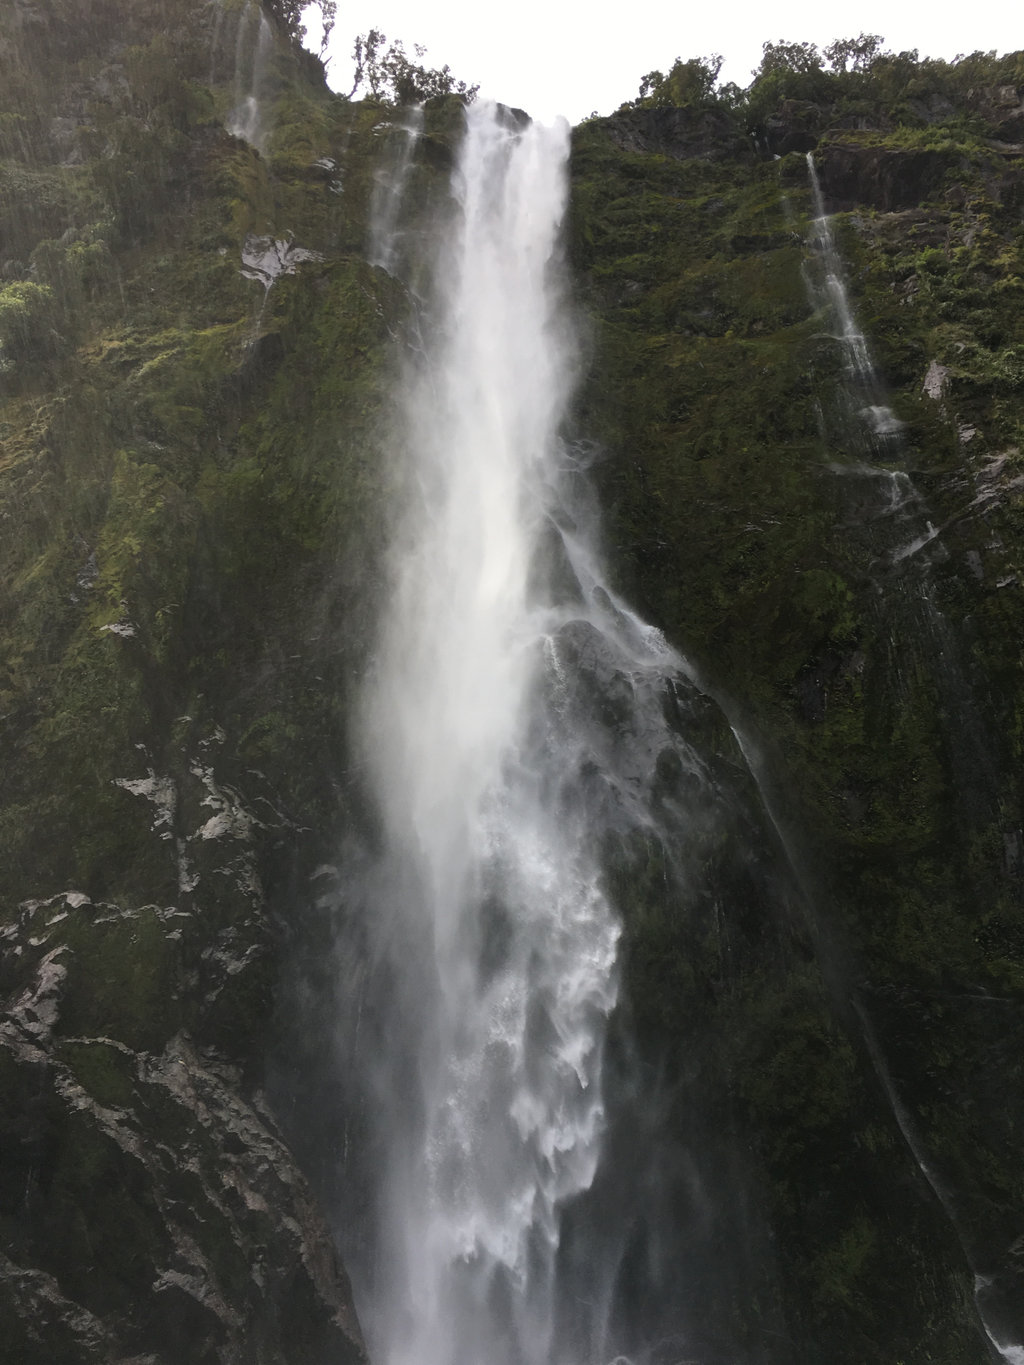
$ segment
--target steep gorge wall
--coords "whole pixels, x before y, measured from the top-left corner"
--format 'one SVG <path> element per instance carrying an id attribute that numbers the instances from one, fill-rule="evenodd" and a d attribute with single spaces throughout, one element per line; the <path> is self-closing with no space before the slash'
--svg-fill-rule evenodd
<path id="1" fill-rule="evenodd" d="M 732 942 L 702 942 L 685 921 L 634 892 L 633 990 L 642 1034 L 676 1041 L 679 1072 L 692 1065 L 686 1042 L 710 1027 L 716 1039 L 702 1064 L 704 1093 L 719 1094 L 722 1127 L 737 1123 L 755 1155 L 787 1301 L 791 1359 L 985 1359 L 968 1300 L 975 1290 L 1002 1342 L 1021 1340 L 1021 1186 L 1015 1158 L 1021 1119 L 1020 617 L 1022 178 L 1019 83 L 933 98 L 934 120 L 880 103 L 849 111 L 792 101 L 777 110 L 760 135 L 785 153 L 770 160 L 721 108 L 637 109 L 581 127 L 576 140 L 573 256 L 595 326 L 592 380 L 583 387 L 581 421 L 611 456 L 597 466 L 613 560 L 630 595 L 691 657 L 753 751 L 763 790 L 802 885 L 804 931 L 768 922 L 750 897 L 731 897 Z M 851 294 L 901 430 L 879 438 L 843 401 L 849 357 L 806 287 L 816 265 L 808 219 L 814 212 L 806 153 L 812 147 L 847 269 Z M 660 962 L 675 955 L 688 965 L 652 996 L 649 934 Z"/>
<path id="2" fill-rule="evenodd" d="M 278 34 L 262 77 L 278 149 L 264 156 L 224 130 L 248 73 L 236 70 L 236 30 L 253 19 L 244 6 L 172 4 L 16 6 L 0 22 L 4 101 L 0 171 L 2 463 L 3 921 L 2 1180 L 4 1341 L 14 1360 L 359 1360 L 359 1329 L 322 1214 L 279 1133 L 259 1089 L 280 946 L 268 912 L 281 884 L 315 866 L 315 830 L 336 829 L 345 761 L 343 706 L 363 645 L 379 495 L 368 432 L 379 402 L 388 297 L 361 256 L 375 115 L 339 105 Z M 348 145 L 343 196 L 332 156 Z"/>
<path id="3" fill-rule="evenodd" d="M 648 1308 L 668 1338 L 703 1294 L 704 1359 L 985 1361 L 972 1273 L 988 1277 L 988 1320 L 1019 1342 L 1021 1049 L 1020 623 L 1022 164 L 1009 93 L 1020 80 L 974 94 L 930 123 L 876 109 L 851 127 L 825 105 L 782 106 L 763 128 L 775 162 L 722 107 L 627 111 L 576 130 L 570 250 L 590 351 L 574 433 L 595 443 L 609 557 L 621 587 L 699 667 L 711 695 L 703 725 L 725 779 L 743 760 L 726 719 L 761 751 L 756 770 L 777 830 L 756 804 L 705 836 L 709 900 L 699 915 L 667 898 L 656 848 L 628 850 L 612 870 L 629 929 L 620 1085 L 638 1067 L 667 1175 L 659 1201 L 678 1225 L 678 1247 Z M 289 1133 L 317 1190 L 313 1195 L 260 1089 L 285 959 L 323 971 L 331 929 L 314 904 L 347 829 L 369 838 L 346 734 L 348 706 L 371 638 L 390 475 L 380 450 L 393 343 L 407 311 L 400 287 L 364 259 L 374 172 L 385 152 L 387 110 L 331 97 L 317 68 L 275 35 L 259 87 L 268 114 L 258 150 L 224 131 L 239 101 L 239 4 L 33 5 L 19 1 L 0 22 L 0 415 L 3 918 L 2 1132 L 3 1324 L 19 1360 L 345 1360 L 361 1354 L 350 1298 L 324 1225 L 327 1190 L 344 1177 L 330 1149 L 331 1095 L 311 1092 L 319 1045 L 286 1044 L 298 1077 Z M 850 274 L 852 298 L 903 427 L 900 443 L 873 450 L 841 407 L 842 358 L 806 297 L 811 143 Z M 941 531 L 926 553 L 902 559 L 866 464 L 909 471 L 919 496 L 902 527 Z M 448 171 L 459 109 L 432 103 L 407 193 L 425 200 Z M 698 1234 L 687 1171 L 710 1143 L 704 1178 L 727 1209 Z M 718 1278 L 684 1262 L 692 1233 Z"/>

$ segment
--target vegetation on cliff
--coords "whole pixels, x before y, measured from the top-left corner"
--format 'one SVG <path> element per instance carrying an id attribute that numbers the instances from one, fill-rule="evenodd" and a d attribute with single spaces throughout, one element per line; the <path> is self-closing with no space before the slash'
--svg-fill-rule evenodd
<path id="1" fill-rule="evenodd" d="M 623 1095 L 637 1066 L 656 1094 L 668 1193 L 684 1234 L 697 1220 L 685 1152 L 716 1135 L 706 1179 L 741 1192 L 701 1245 L 720 1277 L 686 1266 L 714 1327 L 759 1360 L 984 1361 L 970 1273 L 988 1279 L 990 1319 L 1012 1331 L 1021 1273 L 1021 1004 L 1024 973 L 1021 698 L 1024 207 L 1024 55 L 933 62 L 885 52 L 870 34 L 826 48 L 772 43 L 749 91 L 716 88 L 717 62 L 695 59 L 646 76 L 634 104 L 576 130 L 569 249 L 590 344 L 573 433 L 595 443 L 609 559 L 625 592 L 695 664 L 710 697 L 690 714 L 737 799 L 694 834 L 701 891 L 686 903 L 665 898 L 664 849 L 609 848 L 609 877 L 627 914 L 627 1006 L 612 1048 Z M 321 1219 L 259 1093 L 283 945 L 315 897 L 309 877 L 365 819 L 345 727 L 374 620 L 389 473 L 378 452 L 388 377 L 408 300 L 363 254 L 389 99 L 433 95 L 407 193 L 424 203 L 447 172 L 463 86 L 373 41 L 366 103 L 330 95 L 317 62 L 294 47 L 300 7 L 278 4 L 261 74 L 259 147 L 225 131 L 253 89 L 236 62 L 246 5 L 64 0 L 0 15 L 0 736 L 0 921 L 5 949 L 0 1061 L 3 1328 L 25 1361 L 302 1359 L 361 1350 Z M 811 150 L 835 224 L 852 300 L 902 435 L 880 442 L 843 407 L 844 357 L 808 297 Z"/>
<path id="2" fill-rule="evenodd" d="M 345 770 L 342 711 L 362 642 L 380 489 L 370 475 L 389 303 L 361 255 L 377 114 L 333 99 L 293 48 L 275 37 L 266 56 L 261 97 L 274 111 L 263 155 L 223 129 L 249 78 L 237 69 L 239 6 L 16 6 L 2 21 L 0 356 L 4 536 L 0 689 L 3 698 L 2 869 L 6 1015 L 3 1038 L 5 1333 L 23 1360 L 97 1360 L 142 1352 L 159 1359 L 358 1358 L 358 1332 L 324 1224 L 257 1090 L 277 953 L 267 904 L 278 880 L 302 873 L 291 852 L 337 819 L 336 774 Z"/>
<path id="3" fill-rule="evenodd" d="M 651 1040 L 694 1036 L 692 977 L 707 979 L 701 1031 L 718 1031 L 704 1061 L 706 1094 L 722 1086 L 721 1113 L 755 1135 L 779 1258 L 811 1358 L 984 1359 L 969 1305 L 968 1265 L 994 1284 L 992 1315 L 1011 1335 L 1020 1294 L 1017 1231 L 1022 1191 L 1011 1153 L 1021 1120 L 1019 1070 L 996 1037 L 1021 1039 L 1020 674 L 1020 312 L 1022 257 L 1022 58 L 976 55 L 948 65 L 881 53 L 873 39 L 816 52 L 805 45 L 771 44 L 750 91 L 713 90 L 717 62 L 689 61 L 646 77 L 634 105 L 577 131 L 572 253 L 596 332 L 578 419 L 610 455 L 596 470 L 608 521 L 609 550 L 630 596 L 690 655 L 739 730 L 758 745 L 760 781 L 802 883 L 806 936 L 829 988 L 814 987 L 800 962 L 767 947 L 778 929 L 703 943 L 683 915 L 667 921 L 640 885 L 633 893 L 632 989 Z M 812 150 L 847 266 L 852 302 L 874 353 L 902 434 L 882 440 L 842 405 L 846 356 L 809 299 L 811 188 L 805 153 Z M 879 1312 L 889 1284 L 920 1286 Z M 907 1200 L 919 1161 L 932 1177 Z M 961 1243 L 938 1230 L 942 1203 Z M 668 959 L 683 963 L 653 997 Z"/>

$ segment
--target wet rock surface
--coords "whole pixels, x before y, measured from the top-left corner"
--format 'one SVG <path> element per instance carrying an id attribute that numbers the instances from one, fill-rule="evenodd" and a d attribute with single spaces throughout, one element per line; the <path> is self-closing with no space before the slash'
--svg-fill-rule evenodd
<path id="1" fill-rule="evenodd" d="M 843 211 L 862 206 L 885 212 L 894 212 L 909 208 L 941 191 L 947 181 L 966 169 L 959 151 L 929 150 L 913 151 L 875 146 L 859 146 L 831 143 L 815 158 L 830 211 Z"/>
<path id="2" fill-rule="evenodd" d="M 778 1279 L 769 1286 L 753 1266 L 733 1268 L 748 1289 L 707 1291 L 697 1315 L 704 1326 L 742 1322 L 773 1361 L 933 1357 L 949 1363 L 1011 1359 L 1019 1341 L 1021 1187 L 1011 1152 L 1020 1123 L 1022 989 L 1019 722 L 1022 679 L 1015 645 L 1020 617 L 1019 316 L 1021 155 L 997 128 L 1012 128 L 1017 90 L 950 72 L 933 89 L 904 86 L 919 73 L 896 62 L 850 79 L 805 72 L 765 77 L 755 132 L 763 159 L 740 176 L 703 154 L 673 166 L 646 151 L 647 173 L 599 123 L 578 130 L 574 161 L 579 219 L 572 250 L 598 324 L 596 374 L 582 400 L 593 430 L 617 453 L 595 467 L 617 572 L 632 601 L 719 684 L 722 703 L 759 735 L 756 772 L 807 902 L 775 940 L 754 894 L 723 877 L 717 894 L 730 927 L 726 947 L 688 936 L 685 914 L 661 915 L 654 857 L 623 889 L 638 1032 L 684 1089 L 699 1068 L 701 1104 L 670 1120 L 706 1188 L 716 1181 L 704 1154 L 738 1125 L 730 1188 L 748 1187 L 746 1245 L 766 1236 Z M 849 291 L 850 330 L 806 286 L 822 265 L 806 153 L 812 152 L 838 249 L 830 288 Z M 848 402 L 857 366 L 849 334 L 858 330 L 882 397 Z M 704 989 L 700 1011 L 683 999 Z"/>
<path id="3" fill-rule="evenodd" d="M 360 1361 L 364 1356 L 350 1290 L 323 1213 L 269 1109 L 262 1084 L 292 864 L 314 856 L 310 828 L 329 826 L 341 749 L 336 709 L 356 654 L 338 650 L 337 607 L 324 586 L 346 559 L 347 609 L 359 620 L 370 558 L 338 532 L 358 501 L 365 427 L 377 399 L 369 374 L 386 317 L 363 289 L 370 272 L 349 250 L 361 240 L 370 183 L 358 128 L 338 114 L 276 167 L 226 129 L 239 93 L 239 23 L 259 24 L 257 7 L 175 1 L 131 6 L 91 3 L 19 4 L 0 13 L 0 231 L 4 240 L 0 311 L 0 517 L 5 528 L 0 606 L 0 821 L 4 851 L 0 880 L 0 1355 L 21 1365 Z M 261 96 L 294 131 L 316 121 L 328 96 L 316 61 L 298 56 L 274 16 L 261 25 Z M 296 712 L 307 709 L 312 748 L 339 758 L 326 773 L 303 759 Z M 315 164 L 348 148 L 345 202 Z M 350 291 L 365 301 L 365 328 L 338 299 Z M 305 329 L 311 299 L 324 305 L 324 328 Z M 295 437 L 297 412 L 318 434 Z M 281 483 L 269 466 L 296 458 Z"/>
<path id="4" fill-rule="evenodd" d="M 109 904 L 74 890 L 23 904 L 16 919 L 1 931 L 5 1007 L 0 1025 L 3 1179 L 0 1188 L 6 1252 L 0 1271 L 6 1339 L 19 1361 L 110 1362 L 138 1358 L 153 1362 L 359 1361 L 364 1358 L 349 1289 L 321 1213 L 250 1074 L 253 1034 L 266 1010 L 270 933 L 254 859 L 255 820 L 236 794 L 216 783 L 208 750 L 188 766 L 190 782 L 155 777 L 121 781 L 129 796 L 151 803 L 151 837 L 178 863 L 180 899 L 168 906 Z M 191 813 L 195 832 L 184 834 Z"/>
<path id="5" fill-rule="evenodd" d="M 651 153 L 681 160 L 693 159 L 754 161 L 756 153 L 752 140 L 739 122 L 723 111 L 699 108 L 657 108 L 622 111 L 608 125 L 609 136 L 625 151 Z"/>

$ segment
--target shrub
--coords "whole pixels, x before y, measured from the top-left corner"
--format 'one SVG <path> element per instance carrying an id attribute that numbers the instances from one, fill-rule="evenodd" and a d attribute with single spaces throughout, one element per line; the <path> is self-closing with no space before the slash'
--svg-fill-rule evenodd
<path id="1" fill-rule="evenodd" d="M 0 373 L 12 370 L 21 358 L 38 359 L 52 349 L 55 339 L 56 297 L 49 287 L 30 281 L 17 281 L 0 287 Z"/>

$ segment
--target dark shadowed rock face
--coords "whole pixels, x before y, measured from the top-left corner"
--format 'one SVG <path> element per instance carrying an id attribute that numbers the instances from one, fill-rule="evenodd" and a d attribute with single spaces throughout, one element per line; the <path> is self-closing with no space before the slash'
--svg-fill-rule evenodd
<path id="1" fill-rule="evenodd" d="M 234 792 L 215 781 L 209 748 L 203 748 L 182 779 L 149 775 L 122 781 L 128 798 L 148 805 L 152 840 L 179 865 L 177 903 L 167 906 L 95 902 L 78 890 L 27 902 L 1 933 L 5 1009 L 0 1020 L 0 1145 L 3 1155 L 0 1201 L 5 1253 L 0 1263 L 0 1312 L 12 1361 L 101 1364 L 130 1357 L 153 1362 L 360 1362 L 363 1354 L 349 1287 L 316 1204 L 260 1093 L 243 1071 L 266 1002 L 270 936 L 255 859 L 257 820 Z"/>
<path id="2" fill-rule="evenodd" d="M 824 111 L 813 102 L 790 99 L 782 102 L 777 111 L 765 119 L 761 133 L 761 142 L 765 150 L 774 155 L 783 156 L 793 151 L 805 153 L 814 149 L 818 142 L 825 117 Z"/>
<path id="3" fill-rule="evenodd" d="M 937 195 L 968 168 L 960 150 L 916 150 L 894 147 L 829 143 L 816 158 L 822 186 L 830 211 L 842 211 L 863 207 L 886 212 L 900 211 L 914 206 Z"/>
<path id="4" fill-rule="evenodd" d="M 5 1103 L 3 1124 L 5 1253 L 0 1261 L 0 1303 L 7 1347 L 23 1365 L 59 1360 L 93 1365 L 138 1356 L 152 1362 L 363 1361 L 348 1284 L 311 1193 L 258 1094 L 243 1099 L 242 1074 L 210 1048 L 198 1054 L 186 1034 L 177 1035 L 158 1053 L 138 1051 L 105 1036 L 54 1036 L 70 954 L 62 945 L 41 956 L 34 977 L 0 1022 L 0 1065 Z M 67 912 L 68 899 L 57 899 L 27 913 L 25 931 L 45 940 L 47 923 Z M 132 919 L 117 907 L 89 906 L 89 916 Z"/>
<path id="5" fill-rule="evenodd" d="M 1016 85 L 1003 85 L 983 88 L 972 92 L 974 106 L 979 114 L 988 124 L 998 139 L 1008 143 L 1024 143 L 1024 89 Z"/>
<path id="6" fill-rule="evenodd" d="M 805 928 L 787 923 L 789 950 L 802 942 L 813 969 L 779 961 L 762 915 L 756 967 L 743 965 L 742 932 L 753 897 L 720 886 L 729 946 L 689 938 L 685 913 L 664 910 L 654 860 L 625 887 L 628 992 L 639 1037 L 685 1095 L 691 1067 L 700 1070 L 701 1105 L 719 1106 L 713 1138 L 688 1100 L 671 1121 L 682 1151 L 728 1150 L 729 1132 L 759 1171 L 747 1209 L 764 1213 L 776 1278 L 717 1306 L 709 1294 L 699 1321 L 744 1324 L 752 1361 L 990 1361 L 1022 1338 L 1024 1200 L 1015 1149 L 1024 1115 L 1024 880 L 1021 875 L 1022 519 L 1022 152 L 1010 141 L 1020 87 L 936 82 L 909 68 L 900 86 L 850 80 L 841 99 L 776 99 L 756 111 L 762 160 L 739 167 L 699 147 L 691 159 L 673 160 L 636 134 L 633 110 L 576 130 L 572 257 L 595 324 L 594 362 L 579 403 L 589 430 L 610 454 L 596 467 L 614 570 L 632 600 L 695 660 L 760 746 L 760 776 L 807 898 Z M 844 406 L 852 367 L 834 313 L 806 288 L 821 268 L 806 152 L 812 149 L 837 247 L 831 288 L 841 274 L 860 328 L 900 434 L 879 436 L 868 401 Z M 749 837 L 731 845 L 731 868 L 756 845 Z"/>
<path id="7" fill-rule="evenodd" d="M 696 158 L 715 161 L 725 159 L 754 162 L 756 153 L 752 140 L 739 121 L 725 110 L 696 107 L 668 108 L 622 110 L 607 126 L 611 139 L 625 151 L 651 153 L 683 160 Z"/>

